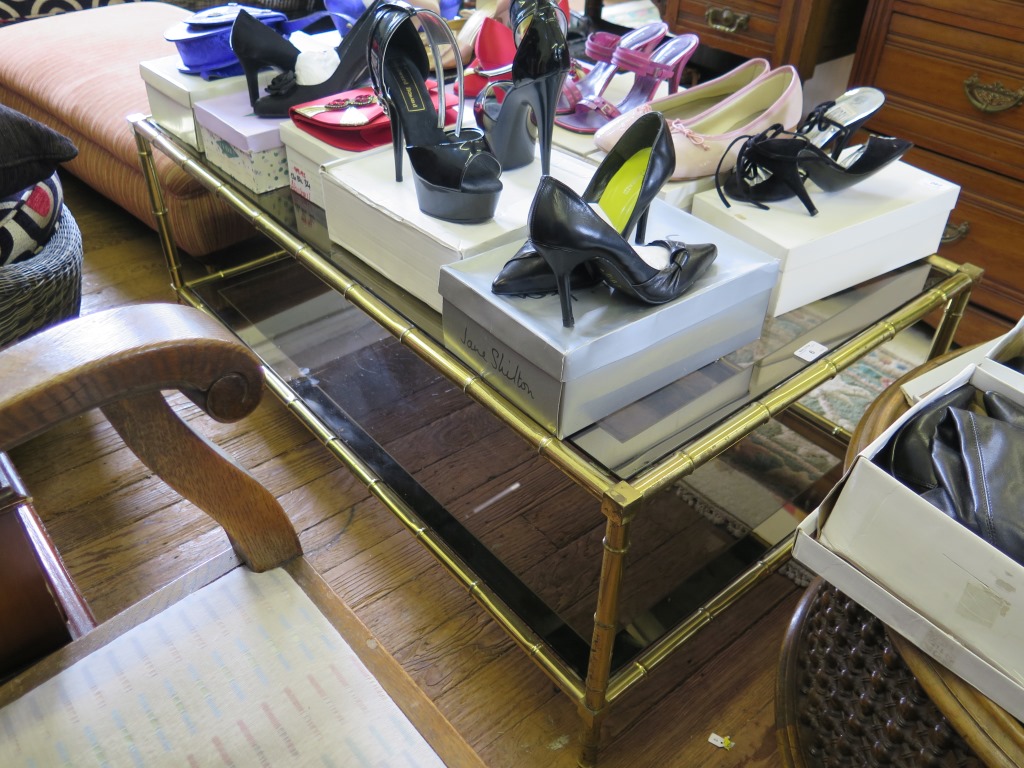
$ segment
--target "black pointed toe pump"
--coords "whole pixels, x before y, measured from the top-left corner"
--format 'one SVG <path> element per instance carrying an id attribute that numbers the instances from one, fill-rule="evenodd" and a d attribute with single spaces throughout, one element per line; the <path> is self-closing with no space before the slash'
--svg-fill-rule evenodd
<path id="1" fill-rule="evenodd" d="M 412 168 L 420 210 L 429 216 L 459 223 L 479 223 L 493 217 L 502 187 L 500 179 L 501 167 L 495 156 L 486 150 L 478 133 L 474 131 L 461 132 L 462 105 L 462 60 L 456 56 L 460 102 L 454 132 L 444 130 L 444 109 L 435 109 L 425 82 L 430 69 L 426 51 L 414 20 L 424 29 L 435 62 L 441 62 L 440 45 L 457 47 L 450 29 L 439 15 L 398 0 L 386 0 L 378 4 L 370 27 L 368 52 L 371 83 L 390 120 L 394 152 L 396 181 L 402 181 L 403 143 Z M 443 73 L 438 72 L 437 81 L 443 84 Z"/>
<path id="2" fill-rule="evenodd" d="M 528 217 L 530 239 L 553 273 L 558 286 L 563 326 L 570 329 L 574 324 L 571 300 L 571 274 L 578 265 L 588 260 L 610 286 L 636 300 L 648 304 L 662 304 L 679 297 L 705 273 L 717 256 L 717 247 L 712 244 L 693 246 L 674 240 L 652 242 L 668 251 L 668 265 L 662 269 L 653 268 L 584 200 L 563 183 L 549 176 L 543 176 Z"/>
<path id="3" fill-rule="evenodd" d="M 589 204 L 599 206 L 622 237 L 628 237 L 635 227 L 635 243 L 645 243 L 647 218 L 650 205 L 673 172 L 675 165 L 674 147 L 670 133 L 661 114 L 653 111 L 640 117 L 627 129 L 599 165 L 581 198 Z M 554 276 L 544 259 L 538 255 L 531 242 L 527 242 L 504 266 L 492 284 L 492 292 L 502 295 L 524 295 L 552 293 L 558 289 Z M 588 287 L 601 281 L 601 275 L 584 261 L 572 275 L 573 285 L 578 288 Z"/>
<path id="4" fill-rule="evenodd" d="M 512 64 L 511 81 L 499 81 L 488 84 L 478 95 L 474 103 L 474 112 L 478 126 L 483 130 L 489 147 L 507 171 L 521 167 L 533 162 L 536 144 L 539 140 L 542 174 L 550 174 L 550 157 L 557 100 L 571 63 L 565 32 L 567 22 L 559 8 L 547 0 L 519 0 L 511 4 L 510 13 L 517 49 Z"/>

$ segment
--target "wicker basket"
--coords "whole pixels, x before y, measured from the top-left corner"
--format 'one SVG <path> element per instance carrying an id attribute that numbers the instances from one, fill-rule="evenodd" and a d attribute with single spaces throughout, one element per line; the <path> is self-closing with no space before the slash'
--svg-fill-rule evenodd
<path id="1" fill-rule="evenodd" d="M 40 252 L 26 260 L 0 268 L 0 346 L 4 346 L 61 321 L 78 316 L 81 302 L 83 249 L 81 235 L 76 221 L 65 205 L 58 224 L 50 239 Z"/>

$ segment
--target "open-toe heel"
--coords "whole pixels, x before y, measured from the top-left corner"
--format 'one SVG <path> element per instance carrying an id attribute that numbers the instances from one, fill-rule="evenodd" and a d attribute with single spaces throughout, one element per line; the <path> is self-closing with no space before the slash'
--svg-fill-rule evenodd
<path id="1" fill-rule="evenodd" d="M 684 34 L 666 40 L 651 54 L 619 48 L 613 56 L 612 62 L 619 68 L 634 71 L 635 77 L 631 89 L 619 103 L 613 104 L 599 94 L 585 96 L 576 103 L 573 113 L 557 118 L 556 124 L 575 133 L 593 134 L 622 114 L 651 101 L 661 84 L 667 81 L 670 94 L 676 94 L 684 67 L 699 46 L 699 38 L 693 34 Z"/>
<path id="2" fill-rule="evenodd" d="M 633 123 L 603 159 L 581 197 L 589 205 L 598 207 L 621 237 L 628 237 L 635 226 L 637 243 L 644 243 L 646 236 L 647 216 L 651 203 L 674 170 L 675 160 L 672 137 L 661 113 L 648 113 Z M 544 259 L 537 254 L 531 243 L 527 242 L 504 266 L 492 284 L 492 292 L 504 295 L 523 295 L 551 293 L 557 289 L 556 281 Z M 594 285 L 602 279 L 596 271 L 583 265 L 574 270 L 573 284 L 578 288 Z"/>
<path id="3" fill-rule="evenodd" d="M 620 37 L 608 31 L 598 31 L 590 34 L 585 43 L 586 57 L 596 62 L 589 72 L 577 81 L 566 79 L 557 107 L 557 114 L 571 114 L 582 99 L 602 96 L 620 67 L 613 59 L 618 51 L 625 51 L 643 55 L 651 53 L 662 41 L 668 32 L 668 25 L 664 22 L 651 22 L 628 32 Z"/>
<path id="4" fill-rule="evenodd" d="M 570 65 L 570 57 L 565 35 L 566 20 L 562 11 L 547 0 L 526 0 L 512 3 L 511 16 L 517 47 L 512 63 L 511 80 L 490 83 L 478 94 L 474 103 L 474 112 L 478 126 L 483 130 L 489 147 L 506 171 L 530 164 L 534 158 L 535 146 L 539 140 L 543 175 L 550 172 L 550 158 L 556 103 Z"/>
<path id="5" fill-rule="evenodd" d="M 455 126 L 450 132 L 445 130 L 444 109 L 435 108 L 425 81 L 431 68 L 424 45 L 417 28 L 417 22 L 424 31 L 434 62 L 442 62 L 441 45 L 456 47 L 454 36 L 445 21 L 436 13 L 412 6 L 400 0 L 378 0 L 371 23 L 368 52 L 371 83 L 391 122 L 397 182 L 402 180 L 402 148 L 404 144 L 413 174 L 419 208 L 426 215 L 458 223 L 477 223 L 493 217 L 502 187 L 500 179 L 501 167 L 495 156 L 486 150 L 479 131 L 462 131 L 463 100 L 461 87 Z M 462 60 L 456 57 L 457 80 L 462 84 Z M 443 73 L 437 72 L 437 81 L 443 83 Z"/>

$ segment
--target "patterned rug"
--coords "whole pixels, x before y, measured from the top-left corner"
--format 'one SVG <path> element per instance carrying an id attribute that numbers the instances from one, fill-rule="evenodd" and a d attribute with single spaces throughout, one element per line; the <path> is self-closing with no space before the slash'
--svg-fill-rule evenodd
<path id="1" fill-rule="evenodd" d="M 841 464 L 841 460 L 776 421 L 771 421 L 675 486 L 677 494 L 710 521 L 725 528 L 732 536 L 741 537 L 753 531 L 771 545 L 782 539 L 809 512 L 800 501 L 807 491 Z M 868 406 L 880 392 L 917 364 L 882 346 L 801 401 L 806 406 L 851 431 Z M 801 586 L 809 581 L 809 573 L 797 564 L 791 562 L 782 571 Z"/>

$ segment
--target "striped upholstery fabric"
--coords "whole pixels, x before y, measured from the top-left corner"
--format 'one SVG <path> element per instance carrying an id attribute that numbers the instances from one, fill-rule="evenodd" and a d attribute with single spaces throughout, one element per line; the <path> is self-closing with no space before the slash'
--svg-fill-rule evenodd
<path id="1" fill-rule="evenodd" d="M 80 150 L 77 158 L 66 165 L 69 171 L 150 226 L 155 226 L 133 134 L 125 117 L 133 112 L 148 113 L 148 101 L 138 62 L 176 53 L 173 45 L 162 38 L 166 29 L 190 14 L 184 9 L 158 2 L 132 2 L 56 15 L 0 28 L 0 102 L 44 123 L 70 138 Z M 253 229 L 168 159 L 155 152 L 157 165 L 175 238 L 181 249 L 200 257 L 250 236 Z"/>

